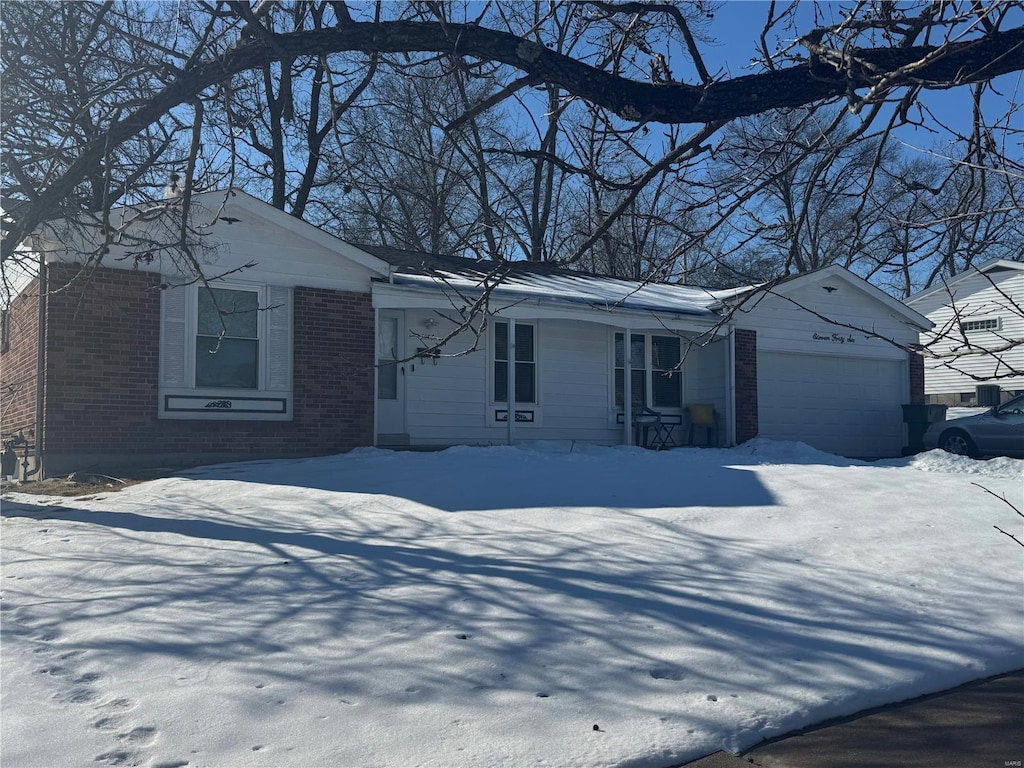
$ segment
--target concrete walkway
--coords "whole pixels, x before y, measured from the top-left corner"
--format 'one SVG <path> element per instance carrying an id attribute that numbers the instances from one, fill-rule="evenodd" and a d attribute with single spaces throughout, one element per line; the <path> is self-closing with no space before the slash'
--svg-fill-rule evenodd
<path id="1" fill-rule="evenodd" d="M 923 768 L 1016 768 L 1024 764 L 1024 669 L 1010 674 L 969 684 L 941 693 L 862 713 L 853 717 L 817 726 L 797 734 L 760 745 L 739 756 L 719 752 L 688 764 L 686 768 Z"/>

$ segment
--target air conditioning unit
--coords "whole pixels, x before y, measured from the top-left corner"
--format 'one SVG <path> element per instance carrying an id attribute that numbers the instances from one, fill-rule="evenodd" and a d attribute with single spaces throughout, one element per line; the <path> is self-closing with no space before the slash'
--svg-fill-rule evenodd
<path id="1" fill-rule="evenodd" d="M 999 405 L 1001 398 L 1001 391 L 999 385 L 977 385 L 976 390 L 977 400 L 977 405 L 981 407 L 989 407 Z"/>

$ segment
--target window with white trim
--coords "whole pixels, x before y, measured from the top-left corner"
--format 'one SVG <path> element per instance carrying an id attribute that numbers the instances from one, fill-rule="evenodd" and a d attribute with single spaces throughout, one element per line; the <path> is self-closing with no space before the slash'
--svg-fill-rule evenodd
<path id="1" fill-rule="evenodd" d="M 161 306 L 159 417 L 166 418 L 290 419 L 292 390 L 291 289 L 278 286 L 218 282 L 213 286 L 176 286 L 163 290 Z"/>
<path id="2" fill-rule="evenodd" d="M 989 318 L 982 320 L 963 321 L 962 326 L 964 331 L 968 333 L 972 332 L 999 331 L 1001 328 L 1000 318 Z"/>
<path id="3" fill-rule="evenodd" d="M 631 333 L 630 355 L 631 359 L 631 392 L 632 408 L 640 408 L 648 406 L 655 408 L 680 408 L 682 403 L 681 378 L 679 368 L 681 360 L 681 342 L 678 336 Z M 614 339 L 614 400 L 616 409 L 624 406 L 624 333 L 616 333 Z"/>
<path id="4" fill-rule="evenodd" d="M 536 403 L 537 381 L 535 331 L 535 325 L 516 322 L 515 327 L 514 377 L 515 403 Z M 494 322 L 493 367 L 493 398 L 495 403 L 508 401 L 509 323 L 504 321 Z"/>
<path id="5" fill-rule="evenodd" d="M 378 321 L 377 352 L 377 398 L 381 400 L 398 400 L 398 356 L 397 352 L 398 340 L 398 318 L 390 316 L 381 316 Z"/>
<path id="6" fill-rule="evenodd" d="M 198 292 L 197 327 L 195 342 L 195 387 L 243 389 L 259 389 L 259 292 L 251 290 L 200 287 Z"/>

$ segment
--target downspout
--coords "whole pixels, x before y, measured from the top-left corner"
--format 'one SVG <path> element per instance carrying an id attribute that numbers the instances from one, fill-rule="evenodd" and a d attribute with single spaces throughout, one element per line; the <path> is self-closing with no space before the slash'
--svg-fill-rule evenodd
<path id="1" fill-rule="evenodd" d="M 736 444 L 736 380 L 735 373 L 736 361 L 735 328 L 729 324 L 728 329 L 727 382 L 727 396 L 726 407 L 727 411 L 726 434 L 726 444 L 731 446 Z"/>
<path id="2" fill-rule="evenodd" d="M 623 371 L 624 444 L 628 446 L 633 444 L 632 415 L 632 370 L 631 347 L 631 330 L 627 327 L 623 327 L 623 360 L 624 364 Z"/>
<path id="3" fill-rule="evenodd" d="M 30 471 L 25 471 L 23 479 L 27 480 L 32 475 L 42 474 L 45 392 L 46 347 L 47 295 L 48 291 L 47 270 L 44 253 L 40 249 L 39 258 L 39 276 L 38 281 L 39 291 L 37 333 L 37 373 L 35 417 L 34 468 Z"/>
<path id="4" fill-rule="evenodd" d="M 372 437 L 372 445 L 376 448 L 378 444 L 379 428 L 378 424 L 379 396 L 379 362 L 378 351 L 380 328 L 380 309 L 375 306 L 374 312 L 373 349 L 373 366 L 372 370 L 373 376 Z"/>
<path id="5" fill-rule="evenodd" d="M 507 341 L 507 356 L 508 360 L 507 369 L 507 442 L 510 446 L 514 444 L 515 402 L 515 318 L 509 317 L 507 323 L 508 334 Z"/>

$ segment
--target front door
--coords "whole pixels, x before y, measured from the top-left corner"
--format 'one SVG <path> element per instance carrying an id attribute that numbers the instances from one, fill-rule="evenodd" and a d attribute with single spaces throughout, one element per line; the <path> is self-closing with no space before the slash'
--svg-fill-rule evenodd
<path id="1" fill-rule="evenodd" d="M 377 446 L 408 444 L 405 422 L 405 363 L 401 362 L 405 355 L 403 312 L 381 311 L 378 316 L 377 335 L 377 371 Z"/>

